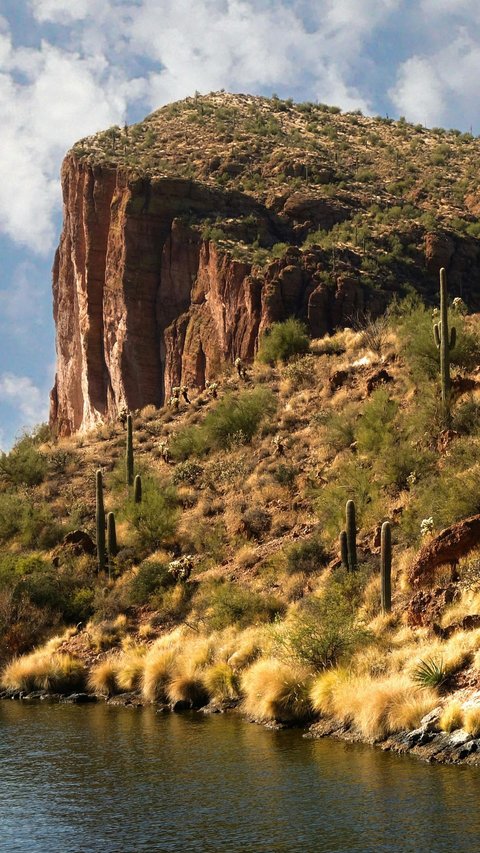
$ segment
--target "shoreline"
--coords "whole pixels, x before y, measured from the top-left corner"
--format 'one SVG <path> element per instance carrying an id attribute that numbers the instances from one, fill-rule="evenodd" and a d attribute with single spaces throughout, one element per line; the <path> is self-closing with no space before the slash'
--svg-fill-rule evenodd
<path id="1" fill-rule="evenodd" d="M 461 765 L 476 766 L 480 765 L 480 737 L 475 737 L 460 729 L 450 733 L 439 731 L 434 728 L 434 720 L 430 714 L 424 724 L 415 730 L 399 732 L 379 741 L 365 739 L 354 729 L 339 723 L 330 718 L 323 718 L 307 725 L 293 724 L 280 721 L 266 721 L 252 718 L 242 713 L 239 702 L 231 701 L 219 703 L 211 703 L 200 708 L 187 707 L 187 703 L 177 703 L 175 706 L 145 702 L 138 693 L 125 693 L 107 697 L 95 693 L 77 692 L 69 694 L 51 693 L 44 691 L 34 691 L 30 693 L 3 690 L 0 694 L 0 701 L 41 702 L 64 704 L 94 704 L 99 702 L 116 707 L 135 708 L 154 707 L 157 713 L 181 713 L 187 711 L 209 715 L 231 713 L 241 714 L 246 721 L 275 730 L 295 728 L 302 732 L 302 737 L 309 739 L 331 738 L 349 743 L 356 743 L 403 755 L 409 755 L 424 762 L 458 766 Z"/>

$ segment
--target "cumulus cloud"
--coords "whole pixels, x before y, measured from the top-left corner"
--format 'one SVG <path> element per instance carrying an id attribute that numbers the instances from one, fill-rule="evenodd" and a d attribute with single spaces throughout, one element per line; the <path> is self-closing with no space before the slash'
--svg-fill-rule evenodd
<path id="1" fill-rule="evenodd" d="M 478 113 L 478 80 L 480 72 L 480 44 L 475 41 L 464 27 L 458 27 L 454 37 L 440 49 L 428 55 L 411 57 L 400 66 L 396 82 L 390 93 L 393 102 L 409 119 L 431 125 L 438 124 L 472 124 Z"/>
<path id="2" fill-rule="evenodd" d="M 0 403 L 13 405 L 18 409 L 22 416 L 24 425 L 29 426 L 42 422 L 48 417 L 48 398 L 42 390 L 27 376 L 20 376 L 13 373 L 4 373 L 0 375 Z"/>

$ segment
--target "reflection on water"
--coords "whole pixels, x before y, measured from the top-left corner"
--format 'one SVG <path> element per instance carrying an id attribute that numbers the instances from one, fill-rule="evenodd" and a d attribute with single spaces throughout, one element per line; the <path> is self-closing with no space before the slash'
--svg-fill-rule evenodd
<path id="1" fill-rule="evenodd" d="M 162 715 L 151 709 L 134 710 L 100 705 L 86 706 L 32 704 L 0 701 L 0 850 L 39 853 L 133 853 L 144 851 L 218 851 L 344 853 L 409 853 L 478 852 L 480 848 L 478 805 L 480 794 L 480 773 L 474 768 L 437 767 L 383 753 L 369 747 L 303 739 L 298 731 L 272 732 L 233 716 L 208 718 L 200 714 Z"/>

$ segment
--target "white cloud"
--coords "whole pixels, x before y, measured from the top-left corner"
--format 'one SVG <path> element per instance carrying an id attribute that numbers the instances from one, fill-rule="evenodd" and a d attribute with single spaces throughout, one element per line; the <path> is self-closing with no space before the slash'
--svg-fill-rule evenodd
<path id="1" fill-rule="evenodd" d="M 42 422 L 48 417 L 48 397 L 33 382 L 29 377 L 17 375 L 13 373 L 4 373 L 0 375 L 0 403 L 5 403 L 16 406 L 23 417 L 24 425 L 29 426 Z"/>
<path id="2" fill-rule="evenodd" d="M 439 50 L 434 51 L 429 55 L 411 57 L 400 66 L 395 84 L 390 93 L 393 102 L 410 120 L 422 122 L 430 125 L 460 123 L 464 126 L 474 122 L 478 114 L 478 81 L 480 74 L 480 44 L 473 39 L 464 27 L 456 29 L 456 34 Z"/>
<path id="3" fill-rule="evenodd" d="M 31 0 L 30 4 L 33 14 L 38 21 L 43 22 L 49 21 L 64 24 L 85 19 L 88 15 L 93 14 L 98 6 L 98 0 L 62 0 Z"/>

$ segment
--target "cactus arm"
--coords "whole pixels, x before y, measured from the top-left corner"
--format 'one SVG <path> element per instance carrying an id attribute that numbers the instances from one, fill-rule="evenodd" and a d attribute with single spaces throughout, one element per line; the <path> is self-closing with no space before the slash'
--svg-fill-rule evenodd
<path id="1" fill-rule="evenodd" d="M 440 348 L 440 342 L 441 338 L 440 337 L 440 333 L 439 324 L 435 323 L 433 328 L 434 336 L 435 343 L 438 349 Z"/>
<path id="2" fill-rule="evenodd" d="M 96 470 L 96 526 L 97 554 L 99 571 L 104 571 L 106 562 L 105 545 L 105 514 L 103 498 L 103 480 L 101 470 Z"/>
<path id="3" fill-rule="evenodd" d="M 390 523 L 387 521 L 382 524 L 381 533 L 381 605 L 383 614 L 391 612 L 391 567 L 392 559 L 391 530 Z"/>
<path id="4" fill-rule="evenodd" d="M 134 466 L 133 443 L 133 428 L 132 415 L 128 413 L 127 420 L 127 428 L 126 451 L 126 481 L 127 487 L 131 487 L 133 485 L 134 477 Z"/>
<path id="5" fill-rule="evenodd" d="M 134 502 L 138 504 L 142 502 L 142 486 L 141 475 L 137 474 L 134 481 Z"/>
<path id="6" fill-rule="evenodd" d="M 348 560 L 348 566 L 350 571 L 355 571 L 357 567 L 356 533 L 356 520 L 355 505 L 353 500 L 348 500 L 346 504 L 346 528 L 347 538 Z"/>
<path id="7" fill-rule="evenodd" d="M 349 566 L 348 561 L 348 554 L 347 533 L 344 529 L 340 534 L 339 540 L 340 544 L 340 549 L 341 561 L 344 568 L 348 570 Z"/>

